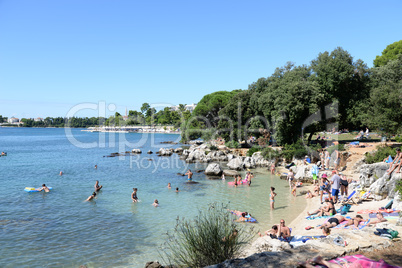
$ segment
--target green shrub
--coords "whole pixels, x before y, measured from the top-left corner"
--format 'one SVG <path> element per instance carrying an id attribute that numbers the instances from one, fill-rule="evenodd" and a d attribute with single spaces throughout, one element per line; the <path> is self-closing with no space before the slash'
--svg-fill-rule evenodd
<path id="1" fill-rule="evenodd" d="M 398 142 L 402 142 L 402 136 L 395 136 L 395 141 Z"/>
<path id="2" fill-rule="evenodd" d="M 302 158 L 309 153 L 306 146 L 304 144 L 302 140 L 298 140 L 297 142 L 293 144 L 289 144 L 285 145 L 282 151 L 282 155 L 286 160 L 288 162 L 292 161 L 293 157 L 300 158 Z"/>
<path id="3" fill-rule="evenodd" d="M 248 150 L 247 155 L 248 156 L 252 156 L 254 153 L 262 150 L 262 147 L 258 146 L 253 146 Z"/>
<path id="4" fill-rule="evenodd" d="M 206 211 L 200 211 L 197 217 L 193 220 L 178 219 L 177 224 L 172 234 L 168 234 L 168 239 L 163 246 L 161 254 L 163 261 L 170 265 L 174 265 L 180 267 L 203 267 L 219 263 L 232 258 L 239 254 L 243 248 L 249 243 L 254 236 L 253 228 L 248 228 L 249 225 L 233 223 L 234 216 L 222 205 L 215 204 L 210 205 Z"/>
<path id="5" fill-rule="evenodd" d="M 231 140 L 233 141 L 229 141 L 225 143 L 225 146 L 229 148 L 239 148 L 240 146 L 238 142 Z"/>
<path id="6" fill-rule="evenodd" d="M 388 146 L 378 146 L 376 151 L 375 151 L 371 153 L 366 153 L 366 155 L 365 159 L 366 163 L 370 164 L 374 163 L 381 162 L 387 157 L 390 155 L 393 157 L 396 155 L 396 149 L 393 148 Z"/>
<path id="7" fill-rule="evenodd" d="M 271 148 L 271 147 L 267 147 L 263 149 L 261 154 L 265 158 L 263 159 L 269 160 L 273 160 L 277 159 L 281 157 L 281 152 L 278 151 Z"/>
<path id="8" fill-rule="evenodd" d="M 208 148 L 212 151 L 214 151 L 218 150 L 218 147 L 214 145 L 212 145 Z"/>

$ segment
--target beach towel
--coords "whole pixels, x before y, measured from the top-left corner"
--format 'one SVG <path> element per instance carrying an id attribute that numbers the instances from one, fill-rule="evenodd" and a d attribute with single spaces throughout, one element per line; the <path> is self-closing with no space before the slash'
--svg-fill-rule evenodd
<path id="1" fill-rule="evenodd" d="M 351 255 L 353 256 L 349 256 L 339 257 L 333 260 L 329 261 L 329 262 L 337 264 L 343 266 L 341 265 L 350 264 L 359 264 L 363 268 L 398 268 L 397 266 L 393 266 L 388 264 L 383 260 L 377 261 L 372 260 L 362 255 Z M 357 267 L 359 266 L 354 266 Z"/>
<path id="2" fill-rule="evenodd" d="M 332 228 L 335 229 L 354 229 L 354 225 L 349 226 L 345 227 L 345 226 L 348 221 L 344 221 L 338 225 Z M 360 222 L 358 228 L 360 230 L 367 226 L 370 221 L 370 219 L 368 219 L 368 220 Z"/>
<path id="3" fill-rule="evenodd" d="M 399 217 L 399 212 L 392 212 L 390 213 L 382 213 L 382 214 L 385 218 L 388 217 Z M 376 218 L 376 213 L 370 213 L 369 216 L 369 218 Z"/>
<path id="4" fill-rule="evenodd" d="M 306 241 L 310 240 L 314 240 L 326 237 L 326 236 L 321 235 L 317 236 L 303 236 L 295 235 L 297 236 L 293 236 L 290 242 L 288 243 L 294 247 L 300 246 L 304 244 Z"/>
<path id="5" fill-rule="evenodd" d="M 379 209 L 375 210 L 362 210 L 357 212 L 357 214 L 367 214 L 380 212 L 385 213 L 400 212 L 400 210 L 390 209 Z"/>
<path id="6" fill-rule="evenodd" d="M 309 215 L 311 216 L 307 216 L 306 219 L 309 220 L 320 219 L 324 219 L 329 218 L 334 216 L 327 216 L 325 215 L 321 216 Z"/>

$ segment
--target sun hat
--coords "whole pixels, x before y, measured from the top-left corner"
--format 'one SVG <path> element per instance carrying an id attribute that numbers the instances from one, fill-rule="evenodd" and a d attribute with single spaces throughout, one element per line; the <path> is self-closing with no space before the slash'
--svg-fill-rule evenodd
<path id="1" fill-rule="evenodd" d="M 323 175 L 322 173 L 322 178 L 327 178 L 327 174 L 325 172 Z"/>

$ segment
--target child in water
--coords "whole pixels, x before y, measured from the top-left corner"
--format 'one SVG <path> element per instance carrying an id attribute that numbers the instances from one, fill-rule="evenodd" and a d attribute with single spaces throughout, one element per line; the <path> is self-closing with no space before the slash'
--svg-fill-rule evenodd
<path id="1" fill-rule="evenodd" d="M 131 194 L 131 198 L 133 201 L 134 202 L 138 202 L 137 192 L 137 188 L 133 188 L 133 193 Z"/>
<path id="2" fill-rule="evenodd" d="M 159 203 L 157 199 L 155 199 L 153 204 L 151 204 L 155 207 L 158 207 L 159 205 Z"/>
<path id="3" fill-rule="evenodd" d="M 296 198 L 297 193 L 296 192 L 297 188 L 297 184 L 295 182 L 293 185 L 292 193 Z"/>
<path id="4" fill-rule="evenodd" d="M 273 191 L 275 191 L 275 188 L 273 187 L 271 187 L 271 192 L 269 196 L 270 196 L 270 205 L 272 210 L 274 210 L 274 204 L 275 200 L 274 199 L 277 194 Z"/>

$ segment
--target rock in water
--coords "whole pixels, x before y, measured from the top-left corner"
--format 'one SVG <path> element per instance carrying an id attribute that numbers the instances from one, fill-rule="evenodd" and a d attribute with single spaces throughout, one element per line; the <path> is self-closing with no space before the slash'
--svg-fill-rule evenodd
<path id="1" fill-rule="evenodd" d="M 215 163 L 210 163 L 212 164 L 209 164 L 205 171 L 205 175 L 212 176 L 221 176 L 223 172 L 222 169 L 219 164 Z"/>

